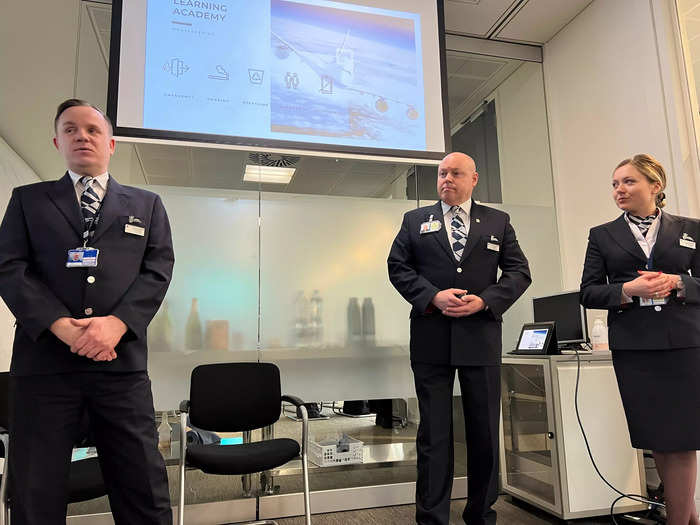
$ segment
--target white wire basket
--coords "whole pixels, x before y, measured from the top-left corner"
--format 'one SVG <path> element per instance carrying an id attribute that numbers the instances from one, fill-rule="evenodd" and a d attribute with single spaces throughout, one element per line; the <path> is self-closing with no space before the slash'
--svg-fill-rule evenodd
<path id="1" fill-rule="evenodd" d="M 329 466 L 334 466 L 346 464 L 359 464 L 363 463 L 363 442 L 343 434 L 342 439 L 325 439 L 318 443 L 313 440 L 309 441 L 309 459 L 315 464 L 322 467 Z"/>

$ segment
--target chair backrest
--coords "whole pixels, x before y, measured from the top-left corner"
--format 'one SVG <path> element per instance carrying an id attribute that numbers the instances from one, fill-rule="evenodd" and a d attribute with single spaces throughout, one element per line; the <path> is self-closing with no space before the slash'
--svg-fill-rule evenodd
<path id="1" fill-rule="evenodd" d="M 191 376 L 190 397 L 190 421 L 193 426 L 206 430 L 226 432 L 234 432 L 252 430 L 273 424 L 279 419 L 281 408 L 281 393 L 279 369 L 276 365 L 269 363 L 243 362 L 245 363 L 221 363 L 201 365 L 194 369 Z"/>

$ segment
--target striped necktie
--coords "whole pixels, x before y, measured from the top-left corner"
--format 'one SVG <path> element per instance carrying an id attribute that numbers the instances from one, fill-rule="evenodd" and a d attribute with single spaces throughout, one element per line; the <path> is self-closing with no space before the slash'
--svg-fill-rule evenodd
<path id="1" fill-rule="evenodd" d="M 627 213 L 628 220 L 633 224 L 637 226 L 641 234 L 645 237 L 649 229 L 658 214 L 656 212 L 653 214 L 645 217 L 641 217 L 637 216 Z"/>
<path id="2" fill-rule="evenodd" d="M 467 234 L 465 225 L 459 213 L 461 209 L 459 206 L 453 206 L 451 209 L 453 216 L 451 223 L 451 232 L 452 240 L 451 244 L 456 260 L 460 261 L 466 244 Z"/>
<path id="3" fill-rule="evenodd" d="M 93 237 L 95 228 L 98 221 L 98 212 L 100 207 L 101 201 L 99 196 L 93 187 L 95 183 L 95 178 L 88 176 L 84 176 L 79 181 L 84 185 L 84 189 L 81 195 L 80 202 L 81 209 L 84 220 L 83 240 L 86 241 Z"/>

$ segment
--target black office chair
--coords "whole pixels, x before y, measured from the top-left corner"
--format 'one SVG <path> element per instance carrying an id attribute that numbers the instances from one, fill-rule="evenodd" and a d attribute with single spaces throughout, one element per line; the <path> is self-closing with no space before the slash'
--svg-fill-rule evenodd
<path id="1" fill-rule="evenodd" d="M 69 475 L 68 503 L 85 501 L 105 495 L 106 491 L 98 458 L 88 458 L 71 463 Z M 9 382 L 10 378 L 8 372 L 0 372 L 0 442 L 2 446 L 0 457 L 5 458 L 3 471 L 0 481 L 0 525 L 8 525 L 11 502 L 11 494 L 8 494 L 8 479 L 9 469 L 8 465 L 9 441 Z M 76 446 L 88 446 L 92 445 L 89 435 L 89 422 L 86 415 L 81 425 L 80 439 Z"/>
<path id="2" fill-rule="evenodd" d="M 301 456 L 303 473 L 305 524 L 311 525 L 307 454 L 308 444 L 308 416 L 302 400 L 293 396 L 281 395 L 279 367 L 270 363 L 241 363 L 223 363 L 200 365 L 194 369 L 191 376 L 190 399 L 181 403 L 179 486 L 179 525 L 184 524 L 185 466 L 199 469 L 208 474 L 241 475 L 263 472 L 278 467 L 299 456 L 300 450 L 299 444 L 293 439 L 283 438 L 243 444 L 222 446 L 217 444 L 187 444 L 186 435 L 187 413 L 192 425 L 205 430 L 223 432 L 249 431 L 269 426 L 278 421 L 283 401 L 295 405 L 302 415 L 302 437 Z M 276 525 L 276 521 L 257 521 L 256 524 Z"/>

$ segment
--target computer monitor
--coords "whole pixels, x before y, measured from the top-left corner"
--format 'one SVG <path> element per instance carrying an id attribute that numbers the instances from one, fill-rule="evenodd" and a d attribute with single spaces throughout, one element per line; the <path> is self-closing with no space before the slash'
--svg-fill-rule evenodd
<path id="1" fill-rule="evenodd" d="M 588 342 L 587 324 L 585 308 L 580 305 L 580 294 L 578 290 L 540 297 L 533 298 L 533 304 L 534 322 L 541 322 L 554 321 L 556 325 L 556 331 L 559 345 L 563 345 Z"/>

